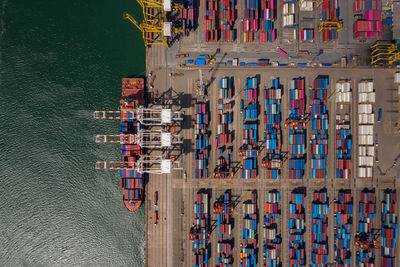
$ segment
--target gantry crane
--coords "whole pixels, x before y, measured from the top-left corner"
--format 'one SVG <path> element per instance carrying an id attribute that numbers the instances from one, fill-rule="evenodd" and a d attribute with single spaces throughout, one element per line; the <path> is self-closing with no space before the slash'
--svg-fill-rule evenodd
<path id="1" fill-rule="evenodd" d="M 370 47 L 371 53 L 371 65 L 392 65 L 396 63 L 396 62 L 400 60 L 400 52 L 398 48 L 397 44 L 391 42 L 385 41 L 379 41 Z"/>
<path id="2" fill-rule="evenodd" d="M 170 147 L 176 144 L 182 144 L 182 139 L 179 135 L 175 135 L 169 132 L 165 132 L 161 130 L 139 130 L 138 134 L 127 134 L 105 135 L 96 135 L 96 143 L 109 143 L 132 144 L 136 144 L 143 148 L 157 148 Z"/>
<path id="3" fill-rule="evenodd" d="M 283 161 L 279 159 L 270 159 L 264 158 L 262 161 L 262 168 L 267 169 L 282 169 L 283 167 Z"/>
<path id="4" fill-rule="evenodd" d="M 124 109 L 120 111 L 94 111 L 94 119 L 117 119 L 122 121 L 125 117 L 127 121 L 132 120 L 138 120 L 141 124 L 146 126 L 165 125 L 173 123 L 179 121 L 183 121 L 183 113 L 179 111 L 172 111 L 172 109 L 159 107 L 149 108 L 140 107 L 136 109 Z"/>
<path id="5" fill-rule="evenodd" d="M 376 239 L 369 236 L 365 233 L 361 233 L 363 234 L 357 234 L 355 238 L 355 246 L 363 250 L 367 250 L 370 251 L 374 249 L 379 249 L 382 247 L 380 242 L 376 240 Z"/>
<path id="6" fill-rule="evenodd" d="M 107 170 L 130 169 L 135 169 L 140 173 L 163 174 L 170 174 L 173 170 L 177 170 L 181 169 L 180 162 L 172 158 L 167 159 L 162 156 L 151 156 L 141 155 L 137 161 L 132 160 L 127 162 L 128 161 L 100 161 L 96 162 L 95 168 L 101 170 Z"/>

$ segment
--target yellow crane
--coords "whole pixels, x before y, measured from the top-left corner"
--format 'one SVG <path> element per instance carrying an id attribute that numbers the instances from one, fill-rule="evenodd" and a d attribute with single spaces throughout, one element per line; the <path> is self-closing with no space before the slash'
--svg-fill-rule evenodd
<path id="1" fill-rule="evenodd" d="M 336 29 L 338 32 L 342 30 L 343 26 L 342 21 L 323 21 L 319 24 L 318 28 L 318 32 L 322 32 L 320 31 L 325 30 Z"/>
<path id="2" fill-rule="evenodd" d="M 389 42 L 379 41 L 370 47 L 371 51 L 371 65 L 390 65 L 394 64 L 398 61 L 400 60 L 400 52 L 396 44 Z"/>

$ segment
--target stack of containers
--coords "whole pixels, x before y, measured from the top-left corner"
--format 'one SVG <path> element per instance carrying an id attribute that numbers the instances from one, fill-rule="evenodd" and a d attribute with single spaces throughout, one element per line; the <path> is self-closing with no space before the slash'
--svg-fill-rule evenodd
<path id="1" fill-rule="evenodd" d="M 257 176 L 257 159 L 258 151 L 257 153 L 258 133 L 258 82 L 257 77 L 246 78 L 246 83 L 245 90 L 243 90 L 243 94 L 241 102 L 241 111 L 243 115 L 243 144 L 241 150 L 245 152 L 243 163 L 242 176 L 243 179 L 255 179 Z"/>
<path id="2" fill-rule="evenodd" d="M 242 237 L 240 257 L 240 266 L 243 267 L 257 266 L 257 193 L 252 191 L 251 196 L 251 200 L 247 201 L 243 203 L 243 222 Z"/>
<path id="3" fill-rule="evenodd" d="M 196 117 L 194 133 L 195 135 L 195 149 L 196 147 L 195 154 L 195 179 L 203 179 L 208 178 L 208 169 L 207 169 L 209 153 L 209 143 L 208 139 L 209 135 L 208 131 L 209 115 L 209 106 L 208 102 L 197 102 L 195 105 L 195 111 Z"/>
<path id="4" fill-rule="evenodd" d="M 312 42 L 313 42 L 314 34 L 314 29 L 302 29 L 300 33 L 300 39 L 303 43 L 305 41 Z"/>
<path id="5" fill-rule="evenodd" d="M 261 25 L 260 42 L 270 42 L 275 41 L 276 37 L 276 30 L 274 27 L 274 22 L 276 18 L 276 4 L 275 0 L 260 0 L 261 2 L 261 21 L 260 19 Z"/>
<path id="6" fill-rule="evenodd" d="M 280 249 L 281 241 L 280 229 L 278 229 L 279 222 L 280 216 L 280 196 L 278 191 L 274 190 L 266 193 L 265 213 L 264 218 L 264 242 L 263 246 L 264 256 L 264 267 L 273 267 L 280 266 Z"/>
<path id="7" fill-rule="evenodd" d="M 353 6 L 353 10 L 354 14 L 362 18 L 354 22 L 353 27 L 353 31 L 354 39 L 364 40 L 367 39 L 378 39 L 382 38 L 382 0 L 355 0 Z"/>
<path id="8" fill-rule="evenodd" d="M 381 214 L 382 229 L 381 233 L 382 237 L 382 250 L 383 266 L 395 267 L 396 255 L 396 239 L 398 236 L 398 224 L 396 212 L 397 196 L 396 191 L 387 189 L 383 194 Z"/>
<path id="9" fill-rule="evenodd" d="M 220 93 L 219 98 L 222 99 L 231 99 L 233 96 L 233 77 L 222 77 L 220 81 Z"/>
<path id="10" fill-rule="evenodd" d="M 341 190 L 338 194 L 338 198 L 334 204 L 335 230 L 334 237 L 335 235 L 335 241 L 334 245 L 335 253 L 335 259 L 339 267 L 351 267 L 351 247 L 353 247 L 351 243 L 352 228 L 353 216 L 353 201 L 350 189 L 347 191 Z"/>
<path id="11" fill-rule="evenodd" d="M 326 172 L 328 149 L 328 123 L 327 100 L 327 94 L 328 88 L 329 78 L 325 76 L 318 76 L 314 81 L 314 88 L 311 92 L 312 96 L 312 102 L 311 113 L 312 117 L 311 124 L 312 122 L 311 145 L 312 156 L 311 169 L 311 178 L 316 179 L 326 179 Z"/>
<path id="12" fill-rule="evenodd" d="M 205 33 L 205 41 L 218 41 L 219 37 L 219 32 L 217 20 L 218 10 L 218 5 L 217 0 L 206 0 L 205 3 L 204 27 Z"/>
<path id="13" fill-rule="evenodd" d="M 245 3 L 244 8 L 243 34 L 244 42 L 253 42 L 255 33 L 259 30 L 259 0 L 244 0 Z"/>
<path id="14" fill-rule="evenodd" d="M 192 228 L 193 232 L 196 236 L 193 241 L 194 262 L 194 266 L 199 267 L 207 267 L 208 263 L 208 250 L 209 244 L 208 246 L 209 230 L 209 221 L 208 198 L 208 193 L 197 193 L 196 202 L 195 200 L 194 209 L 195 217 L 194 223 L 194 227 Z"/>
<path id="15" fill-rule="evenodd" d="M 139 172 L 135 169 L 121 169 L 120 172 L 120 186 L 123 190 L 123 200 L 134 201 L 142 200 L 144 187 L 143 182 L 143 174 Z"/>
<path id="16" fill-rule="evenodd" d="M 305 115 L 305 105 L 306 101 L 305 90 L 305 78 L 298 78 L 291 80 L 290 84 L 289 95 L 289 121 L 294 122 L 289 124 L 296 127 L 289 127 L 289 179 L 303 179 L 304 171 L 305 167 L 306 153 L 306 143 L 305 145 L 306 134 L 305 125 L 303 120 Z"/>
<path id="17" fill-rule="evenodd" d="M 281 161 L 281 147 L 282 141 L 281 126 L 281 113 L 280 109 L 282 94 L 282 86 L 279 82 L 279 78 L 277 78 L 272 81 L 272 87 L 264 90 L 265 105 L 264 118 L 265 125 L 264 138 L 264 142 L 266 149 L 266 159 L 269 161 Z M 266 175 L 266 179 L 277 179 L 280 174 L 280 169 L 271 167 L 267 168 Z"/>
<path id="18" fill-rule="evenodd" d="M 326 190 L 322 191 L 314 192 L 314 197 L 312 205 L 312 245 L 311 260 L 314 266 L 322 266 L 328 264 L 328 239 L 327 235 L 328 225 L 328 199 Z"/>
<path id="19" fill-rule="evenodd" d="M 221 34 L 221 40 L 224 41 L 234 41 L 235 39 L 235 32 L 234 28 L 235 18 L 235 0 L 220 0 L 220 12 Z"/>
<path id="20" fill-rule="evenodd" d="M 329 22 L 338 22 L 339 20 L 339 13 L 338 0 L 324 0 L 322 3 L 322 21 Z M 323 42 L 325 42 L 336 41 L 338 37 L 337 30 L 337 24 L 332 24 L 332 26 L 328 29 L 324 28 L 323 30 L 322 28 L 322 38 Z"/>
<path id="21" fill-rule="evenodd" d="M 217 211 L 218 233 L 217 254 L 218 252 L 217 266 L 222 267 L 226 267 L 230 266 L 233 262 L 233 258 L 231 250 L 232 248 L 232 239 L 230 238 L 231 234 L 233 220 L 232 213 L 232 206 L 231 197 L 229 192 L 225 192 L 223 196 L 223 202 L 218 204 L 219 206 Z"/>
<path id="22" fill-rule="evenodd" d="M 196 22 L 195 21 L 195 17 L 194 0 L 181 0 L 181 4 L 182 8 L 180 10 L 180 18 L 182 25 L 182 35 L 184 36 L 188 36 L 190 32 L 194 30 Z"/>
<path id="23" fill-rule="evenodd" d="M 358 235 L 362 242 L 370 243 L 375 237 L 373 230 L 373 220 L 376 219 L 376 196 L 374 190 L 363 190 L 360 195 L 359 210 L 359 214 L 360 218 L 359 223 L 359 231 Z M 375 250 L 365 249 L 359 249 L 357 253 L 356 262 L 356 266 L 375 266 Z"/>
<path id="24" fill-rule="evenodd" d="M 297 193 L 293 192 L 291 195 L 291 199 L 289 205 L 289 266 L 295 267 L 299 266 L 303 266 L 306 264 L 305 255 L 305 243 L 304 239 L 305 227 L 305 213 L 304 200 L 305 196 L 304 193 Z"/>
<path id="25" fill-rule="evenodd" d="M 358 163 L 358 178 L 370 178 L 373 176 L 374 148 L 374 120 L 373 105 L 375 102 L 375 94 L 372 81 L 361 81 L 358 85 L 358 115 L 359 119 L 358 124 L 358 156 L 359 154 Z"/>
<path id="26" fill-rule="evenodd" d="M 283 5 L 283 27 L 286 28 L 294 28 L 296 27 L 295 20 L 295 16 L 297 4 L 297 0 L 284 0 Z"/>
<path id="27" fill-rule="evenodd" d="M 351 95 L 350 82 L 346 81 L 342 81 L 337 83 L 336 84 L 336 107 L 337 112 L 336 117 L 336 178 L 341 179 L 350 179 L 351 163 L 352 146 L 351 123 L 351 119 L 350 114 L 339 114 L 339 107 L 347 106 L 350 111 L 351 99 Z"/>

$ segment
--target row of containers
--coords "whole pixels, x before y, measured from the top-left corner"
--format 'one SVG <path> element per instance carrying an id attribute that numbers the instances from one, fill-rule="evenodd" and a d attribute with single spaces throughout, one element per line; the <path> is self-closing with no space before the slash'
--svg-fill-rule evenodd
<path id="1" fill-rule="evenodd" d="M 382 0 L 354 0 L 353 7 L 354 16 L 358 19 L 353 23 L 353 35 L 354 39 L 362 40 L 369 39 L 378 39 L 382 38 Z"/>
<path id="2" fill-rule="evenodd" d="M 195 5 L 195 0 L 181 0 L 180 5 L 181 3 L 181 7 L 179 11 L 179 16 L 181 23 L 182 32 L 181 35 L 184 36 L 188 36 L 190 32 L 194 31 L 197 26 L 197 14 L 194 13 L 196 12 Z"/>
<path id="3" fill-rule="evenodd" d="M 353 198 L 350 190 L 339 190 L 338 197 L 334 203 L 334 243 L 335 259 L 338 267 L 351 266 L 352 260 L 351 251 L 351 247 L 354 247 L 351 243 L 351 239 L 353 224 Z"/>
<path id="4" fill-rule="evenodd" d="M 338 0 L 324 0 L 322 3 L 322 24 L 323 26 L 321 30 L 322 38 L 323 42 L 327 42 L 336 41 L 338 38 L 339 15 L 339 13 Z"/>
<path id="5" fill-rule="evenodd" d="M 239 156 L 243 158 L 243 162 L 241 172 L 241 177 L 244 179 L 253 179 L 257 178 L 258 172 L 257 160 L 258 154 L 258 118 L 259 112 L 258 101 L 259 81 L 259 77 L 252 77 L 246 79 L 245 88 L 242 93 L 241 106 L 241 110 L 243 121 L 243 143 L 239 151 Z"/>
<path id="6" fill-rule="evenodd" d="M 373 177 L 373 169 L 375 152 L 374 141 L 374 115 L 373 106 L 375 102 L 375 98 L 374 85 L 372 80 L 363 80 L 358 83 L 358 118 L 359 116 L 358 125 L 358 178 L 369 178 Z"/>
<path id="7" fill-rule="evenodd" d="M 210 218 L 209 214 L 208 201 L 209 195 L 205 192 L 198 192 L 196 196 L 196 200 L 194 204 L 194 222 L 192 226 L 189 234 L 190 238 L 193 242 L 194 263 L 193 264 L 194 267 L 208 267 L 209 249 L 209 242 L 208 244 L 210 229 Z"/>
<path id="8" fill-rule="evenodd" d="M 312 241 L 311 257 L 311 261 L 314 266 L 323 266 L 328 264 L 328 237 L 327 233 L 328 229 L 328 207 L 329 203 L 326 189 L 318 192 L 314 192 L 312 206 L 312 236 L 311 243 Z"/>
<path id="9" fill-rule="evenodd" d="M 208 171 L 209 149 L 209 135 L 208 126 L 210 118 L 209 117 L 209 103 L 206 101 L 198 101 L 195 105 L 195 125 L 194 129 L 195 149 L 195 179 L 204 179 L 208 178 Z"/>
<path id="10" fill-rule="evenodd" d="M 305 42 L 313 42 L 314 38 L 314 29 L 302 29 L 300 32 L 300 41 Z"/>
<path id="11" fill-rule="evenodd" d="M 258 220 L 257 216 L 258 212 L 257 207 L 257 195 L 256 191 L 252 191 L 250 199 L 243 201 L 242 208 L 243 208 L 242 217 L 243 221 L 242 234 L 242 239 L 240 243 L 240 267 L 245 267 L 256 266 L 257 264 L 258 253 L 257 248 L 257 241 L 258 237 L 257 226 Z"/>
<path id="12" fill-rule="evenodd" d="M 264 255 L 263 260 L 263 267 L 276 267 L 281 266 L 280 254 L 281 248 L 282 239 L 281 234 L 281 212 L 280 195 L 277 190 L 273 190 L 266 193 L 265 198 L 265 214 L 263 220 L 264 224 L 263 225 L 264 234 L 263 251 Z"/>
<path id="13" fill-rule="evenodd" d="M 398 223 L 396 211 L 397 199 L 396 191 L 392 190 L 384 190 L 381 206 L 381 225 L 382 245 L 382 249 L 381 253 L 383 261 L 383 266 L 391 267 L 395 267 L 396 253 L 396 239 L 398 236 Z"/>
<path id="14" fill-rule="evenodd" d="M 231 237 L 233 221 L 233 204 L 231 200 L 231 195 L 229 191 L 226 191 L 223 195 L 214 205 L 214 212 L 217 216 L 217 232 L 218 236 L 217 249 L 217 266 L 222 267 L 227 267 L 232 265 L 233 261 L 232 249 L 232 245 L 234 242 L 233 238 Z"/>
<path id="15" fill-rule="evenodd" d="M 350 86 L 350 82 L 346 80 L 342 80 L 337 82 L 335 87 L 336 97 L 335 96 L 336 104 L 336 118 L 335 122 L 336 144 L 336 178 L 341 179 L 349 179 L 351 174 L 352 144 L 351 121 L 351 96 L 352 94 Z"/>
<path id="16" fill-rule="evenodd" d="M 311 169 L 311 179 L 325 179 L 327 174 L 326 167 L 327 163 L 328 147 L 328 123 L 327 100 L 327 95 L 329 80 L 328 76 L 318 76 L 314 81 L 314 87 L 311 92 L 311 97 L 312 101 L 311 106 L 311 150 L 312 154 Z"/>
<path id="17" fill-rule="evenodd" d="M 305 230 L 305 192 L 297 192 L 295 191 L 291 193 L 289 205 L 289 242 L 288 246 L 289 252 L 289 256 L 288 263 L 289 261 L 289 266 L 294 267 L 301 266 L 305 266 L 306 262 L 306 257 L 305 253 L 306 247 L 304 236 Z"/>
<path id="18" fill-rule="evenodd" d="M 301 77 L 290 80 L 289 97 L 289 114 L 288 119 L 285 124 L 285 127 L 289 129 L 289 157 L 289 179 L 303 179 L 306 159 L 306 129 L 307 125 L 305 109 L 306 105 L 305 82 L 305 78 Z"/>
<path id="19" fill-rule="evenodd" d="M 220 96 L 218 102 L 217 127 L 216 140 L 215 138 L 214 147 L 218 153 L 218 157 L 217 164 L 214 170 L 214 178 L 220 178 L 224 179 L 229 178 L 233 178 L 233 174 L 231 166 L 232 154 L 233 150 L 233 146 L 231 146 L 233 137 L 233 131 L 232 127 L 233 119 L 232 99 L 233 93 L 233 77 L 223 77 L 220 81 Z"/>
<path id="20" fill-rule="evenodd" d="M 236 32 L 234 28 L 235 21 L 236 19 L 235 0 L 220 0 L 220 6 L 218 6 L 218 0 L 206 0 L 205 4 L 204 27 L 205 41 L 232 41 L 236 40 Z"/>
<path id="21" fill-rule="evenodd" d="M 255 33 L 260 30 L 260 42 L 272 42 L 276 40 L 277 36 L 277 31 L 274 24 L 276 17 L 277 12 L 275 0 L 245 0 L 244 10 L 243 33 L 244 31 L 243 38 L 244 42 L 251 42 L 255 41 Z"/>
<path id="22" fill-rule="evenodd" d="M 265 107 L 264 116 L 265 129 L 264 132 L 264 144 L 266 153 L 265 158 L 263 162 L 263 166 L 266 170 L 266 179 L 278 179 L 281 173 L 282 164 L 283 164 L 281 152 L 282 141 L 281 124 L 281 103 L 283 87 L 279 82 L 279 78 L 275 78 L 272 82 L 272 87 L 264 90 Z"/>

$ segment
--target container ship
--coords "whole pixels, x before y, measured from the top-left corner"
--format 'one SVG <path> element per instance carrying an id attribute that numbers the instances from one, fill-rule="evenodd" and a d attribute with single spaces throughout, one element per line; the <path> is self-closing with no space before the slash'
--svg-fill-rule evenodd
<path id="1" fill-rule="evenodd" d="M 111 169 L 120 171 L 120 186 L 123 191 L 123 203 L 130 212 L 135 212 L 141 205 L 144 193 L 144 174 L 135 167 L 138 160 L 143 154 L 143 149 L 138 142 L 138 133 L 144 127 L 136 115 L 138 108 L 144 106 L 144 78 L 124 78 L 122 81 L 122 97 L 120 101 L 120 110 L 116 111 L 95 111 L 94 115 L 94 119 L 120 120 L 120 134 L 114 135 L 96 135 L 96 143 L 120 143 L 121 147 L 121 161 L 108 161 L 96 163 L 96 169 Z"/>
<path id="2" fill-rule="evenodd" d="M 120 169 L 120 186 L 123 191 L 123 202 L 126 208 L 131 212 L 135 212 L 141 205 L 144 193 L 144 181 L 143 173 L 138 172 L 136 169 L 130 169 L 132 162 L 136 162 L 142 153 L 142 148 L 137 144 L 132 144 L 129 139 L 130 135 L 137 134 L 139 129 L 143 127 L 138 120 L 134 118 L 132 111 L 134 109 L 138 106 L 144 106 L 144 79 L 138 78 L 134 78 L 130 79 L 122 79 L 122 98 L 120 102 L 121 106 L 121 111 L 120 133 L 123 140 L 121 147 L 121 152 L 122 160 L 126 165 L 127 169 Z"/>

